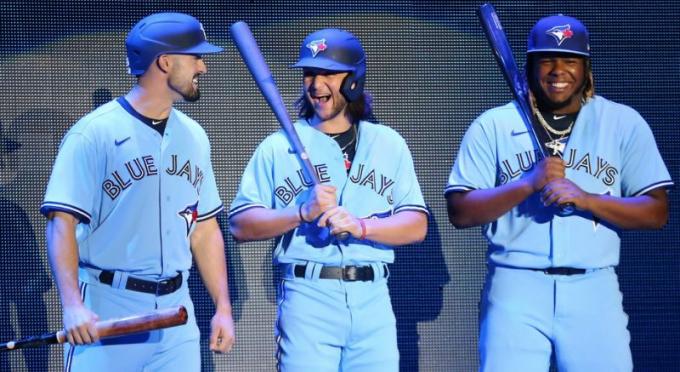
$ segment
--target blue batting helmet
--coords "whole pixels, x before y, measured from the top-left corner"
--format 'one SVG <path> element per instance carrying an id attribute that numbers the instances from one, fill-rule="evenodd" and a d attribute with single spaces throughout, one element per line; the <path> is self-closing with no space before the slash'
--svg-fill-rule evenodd
<path id="1" fill-rule="evenodd" d="M 189 15 L 181 13 L 157 13 L 148 16 L 139 21 L 129 32 L 126 41 L 128 72 L 134 75 L 140 75 L 144 73 L 152 62 L 161 54 L 204 54 L 221 52 L 223 49 L 207 42 L 204 28 L 197 19 Z"/>
<path id="2" fill-rule="evenodd" d="M 366 74 L 365 52 L 358 38 L 349 32 L 339 29 L 323 29 L 307 35 L 300 48 L 299 59 L 292 67 L 299 68 L 316 68 L 330 71 L 349 72 L 348 76 L 344 79 L 340 91 L 347 101 L 351 102 L 360 98 L 363 93 Z"/>

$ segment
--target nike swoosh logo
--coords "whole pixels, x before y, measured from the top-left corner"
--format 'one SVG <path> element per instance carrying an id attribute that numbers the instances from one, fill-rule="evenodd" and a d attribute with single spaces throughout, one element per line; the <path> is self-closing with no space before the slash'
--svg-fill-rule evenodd
<path id="1" fill-rule="evenodd" d="M 559 116 L 557 115 L 553 115 L 553 119 L 556 120 L 560 120 L 566 117 L 566 115 Z"/>
<path id="2" fill-rule="evenodd" d="M 511 134 L 513 136 L 515 136 L 527 133 L 527 131 L 526 130 L 522 131 L 517 131 L 519 130 L 512 129 Z"/>
<path id="3" fill-rule="evenodd" d="M 119 141 L 120 140 L 115 140 L 115 145 L 118 146 L 122 145 L 124 143 L 130 139 L 131 137 L 130 138 L 129 136 L 125 138 Z"/>
<path id="4" fill-rule="evenodd" d="M 157 125 L 163 122 L 163 120 L 155 121 L 157 120 L 152 120 L 152 125 Z"/>

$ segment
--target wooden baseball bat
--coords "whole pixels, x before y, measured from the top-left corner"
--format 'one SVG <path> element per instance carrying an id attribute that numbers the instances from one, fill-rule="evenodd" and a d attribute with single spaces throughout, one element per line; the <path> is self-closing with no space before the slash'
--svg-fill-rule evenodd
<path id="1" fill-rule="evenodd" d="M 143 314 L 97 322 L 96 327 L 100 339 L 108 338 L 139 333 L 186 324 L 188 317 L 187 311 L 184 306 L 176 306 L 176 307 L 159 310 Z M 67 341 L 65 329 L 57 332 L 44 334 L 39 336 L 32 336 L 8 342 L 0 345 L 0 351 L 16 350 L 16 349 L 36 347 L 48 344 L 61 344 Z"/>
<path id="2" fill-rule="evenodd" d="M 314 185 L 321 184 L 318 176 L 288 114 L 275 81 L 256 41 L 251 31 L 245 22 L 240 21 L 231 25 L 230 29 L 232 38 L 238 49 L 256 84 L 275 115 L 281 127 L 287 136 L 292 149 L 296 154 L 308 179 L 312 181 Z M 344 240 L 349 236 L 349 232 L 343 232 L 337 235 L 337 239 Z"/>

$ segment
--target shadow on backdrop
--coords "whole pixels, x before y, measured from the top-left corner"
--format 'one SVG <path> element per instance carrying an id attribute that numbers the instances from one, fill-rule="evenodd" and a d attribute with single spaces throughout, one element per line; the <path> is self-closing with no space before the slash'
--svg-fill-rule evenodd
<path id="1" fill-rule="evenodd" d="M 397 322 L 397 334 L 400 357 L 400 372 L 414 372 L 419 370 L 419 344 L 418 323 L 436 320 L 442 310 L 443 300 L 443 288 L 451 279 L 445 263 L 438 226 L 432 212 L 429 212 L 427 237 L 423 243 L 395 248 L 395 263 L 389 266 L 391 275 L 388 282 L 394 311 Z"/>
<path id="2" fill-rule="evenodd" d="M 15 180 L 19 171 L 15 153 L 22 146 L 16 141 L 4 136 L 0 122 L 0 224 L 4 232 L 0 235 L 0 261 L 2 265 L 0 272 L 0 343 L 19 338 L 41 334 L 47 331 L 46 307 L 43 296 L 51 287 L 51 281 L 41 261 L 39 249 L 30 219 L 25 211 L 16 203 L 18 191 L 23 186 Z M 39 348 L 0 353 L 0 371 L 11 371 L 10 353 L 22 353 L 28 371 L 46 371 L 48 366 L 48 347 Z M 16 323 L 12 321 L 12 307 L 16 312 Z"/>

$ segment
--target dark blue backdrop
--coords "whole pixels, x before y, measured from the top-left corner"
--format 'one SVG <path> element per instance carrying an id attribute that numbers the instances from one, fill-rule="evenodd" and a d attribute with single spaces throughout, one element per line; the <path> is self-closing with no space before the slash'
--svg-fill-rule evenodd
<path id="1" fill-rule="evenodd" d="M 292 102 L 299 93 L 300 76 L 286 67 L 294 61 L 301 38 L 315 29 L 332 26 L 349 29 L 361 38 L 368 53 L 368 88 L 374 94 L 376 113 L 382 122 L 398 130 L 410 145 L 426 200 L 433 214 L 426 243 L 396 249 L 397 261 L 392 267 L 391 288 L 396 316 L 403 371 L 474 371 L 477 367 L 477 307 L 484 274 L 484 243 L 478 228 L 456 231 L 448 224 L 442 192 L 455 154 L 467 125 L 482 111 L 511 99 L 474 15 L 477 1 L 209 1 L 7 1 L 0 3 L 0 145 L 11 139 L 21 146 L 0 146 L 0 266 L 0 325 L 2 340 L 60 328 L 61 310 L 45 257 L 44 221 L 37 211 L 62 134 L 74 121 L 100 103 L 125 93 L 134 81 L 125 72 L 124 36 L 135 21 L 153 11 L 170 10 L 189 12 L 203 21 L 210 40 L 226 48 L 224 54 L 206 57 L 209 71 L 203 80 L 201 102 L 179 107 L 204 125 L 211 139 L 220 193 L 226 204 L 233 198 L 242 171 L 256 144 L 278 127 L 228 38 L 228 25 L 237 20 L 246 20 L 253 29 L 287 102 Z M 673 1 L 500 1 L 495 4 L 519 62 L 523 63 L 526 33 L 540 16 L 560 12 L 578 17 L 590 28 L 597 93 L 637 109 L 649 122 L 674 181 L 679 179 L 680 149 L 677 144 L 677 107 L 680 102 L 680 3 Z M 662 231 L 624 233 L 619 272 L 625 308 L 629 315 L 635 366 L 638 371 L 680 371 L 680 251 L 676 246 L 680 230 L 676 214 L 680 205 L 677 193 L 671 193 L 671 221 Z M 261 371 L 274 369 L 275 274 L 270 265 L 272 242 L 236 245 L 225 230 L 232 299 L 235 311 L 238 345 L 229 356 L 211 356 L 203 339 L 204 370 Z M 54 346 L 33 351 L 0 354 L 0 370 L 61 370 L 61 347 Z M 196 274 L 191 281 L 199 322 L 206 337 L 212 311 L 212 304 Z"/>

